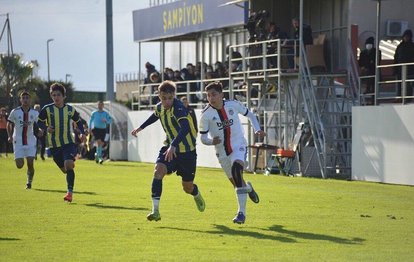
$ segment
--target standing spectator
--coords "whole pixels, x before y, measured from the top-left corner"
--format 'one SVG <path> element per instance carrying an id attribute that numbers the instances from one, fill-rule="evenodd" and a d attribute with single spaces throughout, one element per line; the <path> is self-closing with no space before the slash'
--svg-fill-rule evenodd
<path id="1" fill-rule="evenodd" d="M 302 39 L 305 49 L 307 45 L 313 45 L 313 42 L 312 29 L 310 25 L 303 23 L 302 26 L 303 36 L 302 34 Z M 293 46 L 292 48 L 288 50 L 288 63 L 290 68 L 295 68 L 295 61 L 293 61 L 299 57 L 299 42 L 297 42 L 296 45 L 296 49 Z M 299 34 L 300 32 L 300 22 L 298 18 L 293 18 L 292 20 L 292 24 L 294 31 L 293 35 L 293 39 L 298 40 L 299 40 L 300 36 Z M 296 51 L 296 55 L 294 55 L 294 54 L 295 49 Z"/>
<path id="2" fill-rule="evenodd" d="M 19 99 L 21 104 L 22 105 L 12 110 L 8 119 L 7 127 L 8 139 L 10 143 L 13 143 L 16 168 L 21 169 L 24 165 L 24 158 L 26 158 L 27 166 L 27 178 L 26 189 L 31 189 L 33 178 L 35 173 L 34 164 L 34 160 L 36 153 L 36 140 L 35 133 L 38 133 L 39 136 L 43 136 L 42 132 L 38 128 L 37 123 L 39 112 L 30 108 L 31 98 L 29 92 L 25 91 L 20 92 Z"/>
<path id="3" fill-rule="evenodd" d="M 55 162 L 62 172 L 66 174 L 67 188 L 67 193 L 64 197 L 64 201 L 72 202 L 74 185 L 75 179 L 74 164 L 76 152 L 76 148 L 73 134 L 72 122 L 76 122 L 81 134 L 81 141 L 84 142 L 85 138 L 83 126 L 78 112 L 72 106 L 65 103 L 64 102 L 66 91 L 65 87 L 59 83 L 55 83 L 50 86 L 50 93 L 53 103 L 44 106 L 40 113 L 38 123 L 39 127 L 48 132 L 48 142 L 54 162 Z"/>
<path id="4" fill-rule="evenodd" d="M 104 105 L 103 101 L 98 101 L 98 110 L 93 111 L 89 123 L 89 133 L 93 134 L 96 150 L 96 154 L 95 159 L 96 163 L 103 164 L 102 152 L 106 134 L 107 126 L 112 123 L 112 119 L 109 113 L 104 110 Z"/>
<path id="5" fill-rule="evenodd" d="M 159 97 L 161 102 L 157 104 L 153 114 L 140 126 L 131 131 L 131 135 L 135 136 L 145 128 L 159 120 L 167 137 L 165 144 L 160 150 L 156 163 L 151 189 L 152 195 L 152 212 L 146 217 L 150 221 L 157 221 L 161 219 L 159 209 L 159 205 L 162 192 L 162 181 L 165 175 L 175 172 L 177 175 L 182 177 L 182 186 L 184 191 L 193 196 L 198 209 L 202 213 L 205 209 L 205 203 L 196 184 L 193 183 L 195 177 L 197 156 L 195 143 L 197 134 L 193 128 L 191 128 L 192 123 L 189 122 L 188 113 L 181 101 L 175 98 L 176 88 L 174 82 L 170 81 L 164 81 L 158 88 Z"/>
<path id="6" fill-rule="evenodd" d="M 40 156 L 42 160 L 45 160 L 44 153 L 45 155 L 46 141 L 46 135 L 42 135 L 37 137 L 37 145 L 36 147 L 38 151 L 40 147 Z M 41 108 L 42 107 L 38 104 L 35 104 L 34 106 L 34 110 L 38 111 L 40 114 Z M 37 153 L 35 158 L 36 160 L 37 158 Z"/>
<path id="7" fill-rule="evenodd" d="M 8 141 L 7 126 L 7 122 L 8 116 L 6 108 L 2 107 L 1 109 L 0 107 L 0 156 L 1 158 L 1 153 L 4 147 L 4 151 L 6 158 L 8 155 Z"/>
<path id="8" fill-rule="evenodd" d="M 402 42 L 397 46 L 394 57 L 394 64 L 406 63 L 410 63 L 414 62 L 414 44 L 412 39 L 413 35 L 411 30 L 407 29 L 403 34 L 402 38 Z M 414 79 L 414 65 L 410 65 L 412 66 L 407 66 L 407 79 Z M 407 86 L 406 95 L 411 97 L 413 94 L 413 88 L 414 84 L 411 82 L 407 82 L 406 88 Z M 394 67 L 394 73 L 398 79 L 402 80 L 402 75 L 401 66 L 397 66 L 399 67 Z M 401 89 L 401 85 L 399 85 L 397 91 L 397 96 L 401 96 L 402 93 Z"/>
<path id="9" fill-rule="evenodd" d="M 374 37 L 370 37 L 366 39 L 365 44 L 365 49 L 361 51 L 360 56 L 358 62 L 361 72 L 361 76 L 373 76 L 370 78 L 366 79 L 362 82 L 366 84 L 366 89 L 365 93 L 373 93 L 374 91 L 375 81 L 376 57 L 376 49 L 374 46 Z M 379 57 L 381 60 L 381 51 L 379 51 L 380 53 Z"/>

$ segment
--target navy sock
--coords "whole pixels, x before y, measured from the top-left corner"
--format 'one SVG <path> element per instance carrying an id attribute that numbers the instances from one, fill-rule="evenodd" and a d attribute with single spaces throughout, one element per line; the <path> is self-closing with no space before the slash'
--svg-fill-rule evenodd
<path id="1" fill-rule="evenodd" d="M 191 191 L 191 195 L 195 196 L 199 193 L 198 188 L 196 184 L 194 184 L 194 187 L 192 193 Z"/>
<path id="2" fill-rule="evenodd" d="M 152 184 L 152 190 L 151 188 L 152 194 L 152 198 L 156 198 L 160 199 L 162 192 L 162 180 L 156 179 L 154 177 Z"/>
<path id="3" fill-rule="evenodd" d="M 73 192 L 74 183 L 75 179 L 75 174 L 73 169 L 71 170 L 67 170 L 66 175 L 67 184 L 68 192 Z"/>

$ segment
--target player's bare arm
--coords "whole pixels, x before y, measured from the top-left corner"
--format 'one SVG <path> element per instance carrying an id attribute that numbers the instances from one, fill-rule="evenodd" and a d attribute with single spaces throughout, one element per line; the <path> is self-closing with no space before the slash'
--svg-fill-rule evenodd
<path id="1" fill-rule="evenodd" d="M 140 128 L 142 127 L 138 127 L 136 128 L 131 131 L 131 135 L 135 137 L 137 137 L 137 134 L 144 129 Z"/>
<path id="2" fill-rule="evenodd" d="M 266 134 L 263 130 L 259 130 L 255 132 L 255 135 L 260 136 L 258 137 L 262 138 L 266 136 Z"/>

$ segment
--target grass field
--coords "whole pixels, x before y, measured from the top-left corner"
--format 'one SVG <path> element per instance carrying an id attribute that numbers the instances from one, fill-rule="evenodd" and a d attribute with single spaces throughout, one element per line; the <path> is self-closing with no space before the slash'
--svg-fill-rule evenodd
<path id="1" fill-rule="evenodd" d="M 108 162 L 103 165 L 98 165 L 91 161 L 77 161 L 74 202 L 70 204 L 63 202 L 66 186 L 65 177 L 50 160 L 36 162 L 36 173 L 32 190 L 24 190 L 26 178 L 25 170 L 17 170 L 10 156 L 0 159 L 0 261 L 414 261 L 414 187 L 362 182 L 245 174 L 246 179 L 252 182 L 261 199 L 260 204 L 254 204 L 248 199 L 246 224 L 238 225 L 231 223 L 237 209 L 234 191 L 220 169 L 199 168 L 196 180 L 206 202 L 206 210 L 202 213 L 198 212 L 193 199 L 182 191 L 179 177 L 172 175 L 165 178 L 160 209 L 162 220 L 157 222 L 148 222 L 145 217 L 151 209 L 150 187 L 152 180 L 153 164 L 121 162 Z"/>

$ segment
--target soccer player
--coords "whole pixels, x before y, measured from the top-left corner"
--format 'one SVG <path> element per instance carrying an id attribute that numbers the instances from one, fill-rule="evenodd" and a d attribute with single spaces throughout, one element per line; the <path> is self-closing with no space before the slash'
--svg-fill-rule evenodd
<path id="1" fill-rule="evenodd" d="M 39 115 L 38 125 L 48 133 L 48 143 L 53 159 L 62 172 L 66 174 L 67 188 L 67 193 L 64 198 L 64 201 L 72 202 L 75 177 L 74 166 L 76 151 L 75 141 L 73 135 L 73 127 L 72 123 L 75 122 L 81 133 L 80 136 L 82 142 L 85 140 L 84 129 L 78 112 L 71 106 L 65 103 L 64 102 L 66 91 L 65 87 L 59 83 L 55 83 L 50 86 L 50 93 L 53 103 L 47 105 L 43 107 Z"/>
<path id="2" fill-rule="evenodd" d="M 107 126 L 112 123 L 112 119 L 108 112 L 104 111 L 104 104 L 102 101 L 98 101 L 98 110 L 93 111 L 89 123 L 89 129 L 90 127 L 89 133 L 92 133 L 94 138 L 96 150 L 95 161 L 101 164 L 103 163 L 102 154 L 102 150 L 104 143 L 106 134 Z"/>
<path id="3" fill-rule="evenodd" d="M 245 182 L 243 178 L 243 172 L 247 151 L 247 144 L 238 114 L 241 114 L 248 117 L 255 130 L 255 134 L 261 137 L 265 136 L 265 132 L 262 131 L 255 115 L 247 108 L 238 101 L 230 100 L 223 100 L 223 88 L 221 82 L 214 82 L 206 86 L 207 99 L 209 103 L 202 112 L 199 129 L 202 143 L 206 145 L 214 145 L 217 157 L 228 178 L 235 188 L 238 204 L 238 210 L 236 215 L 233 220 L 234 223 L 242 224 L 245 222 L 247 193 L 254 203 L 259 203 L 259 198 L 252 186 L 250 182 Z"/>
<path id="4" fill-rule="evenodd" d="M 175 98 L 176 87 L 174 82 L 170 81 L 164 81 L 159 85 L 158 90 L 160 102 L 156 106 L 153 114 L 140 126 L 132 130 L 131 134 L 136 137 L 144 128 L 160 120 L 167 137 L 165 144 L 160 150 L 156 163 L 152 184 L 152 211 L 147 217 L 147 219 L 157 221 L 161 219 L 159 209 L 159 205 L 162 192 L 162 180 L 166 174 L 170 174 L 176 172 L 177 175 L 182 177 L 182 185 L 185 192 L 192 195 L 200 212 L 205 211 L 205 203 L 196 184 L 193 183 L 195 177 L 197 156 L 196 151 L 196 132 L 187 110 L 179 99 Z"/>
<path id="5" fill-rule="evenodd" d="M 19 94 L 20 106 L 12 110 L 8 118 L 7 129 L 8 137 L 8 141 L 13 144 L 14 148 L 16 168 L 20 169 L 24 167 L 24 158 L 26 158 L 27 166 L 27 178 L 26 189 L 31 189 L 33 178 L 35 173 L 34 164 L 34 160 L 36 153 L 36 149 L 37 139 L 34 134 L 35 132 L 40 136 L 42 135 L 42 131 L 37 128 L 38 112 L 30 107 L 31 98 L 29 92 L 24 90 Z"/>

